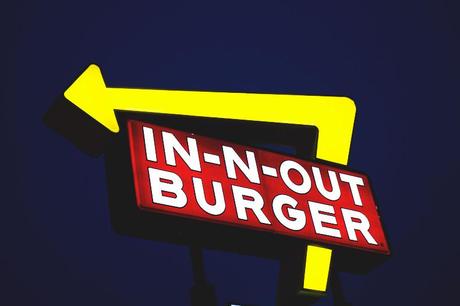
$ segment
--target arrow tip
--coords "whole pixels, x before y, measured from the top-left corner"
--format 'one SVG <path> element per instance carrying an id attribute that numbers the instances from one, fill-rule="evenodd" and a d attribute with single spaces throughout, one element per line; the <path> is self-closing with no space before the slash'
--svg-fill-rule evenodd
<path id="1" fill-rule="evenodd" d="M 86 69 L 70 86 L 64 93 L 64 97 L 108 129 L 115 133 L 119 132 L 119 128 L 114 109 L 109 100 L 106 94 L 106 87 L 100 68 L 95 64 L 91 64 Z"/>

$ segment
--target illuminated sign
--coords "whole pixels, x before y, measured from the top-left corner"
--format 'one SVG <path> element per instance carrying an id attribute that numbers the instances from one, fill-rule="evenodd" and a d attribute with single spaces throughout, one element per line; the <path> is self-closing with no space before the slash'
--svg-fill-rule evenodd
<path id="1" fill-rule="evenodd" d="M 129 136 L 138 206 L 142 209 L 209 222 L 214 222 L 242 228 L 275 233 L 279 236 L 294 237 L 317 243 L 301 245 L 302 261 L 291 265 L 294 269 L 302 272 L 303 283 L 295 286 L 293 290 L 316 294 L 326 291 L 333 245 L 341 246 L 348 250 L 366 251 L 375 254 L 390 254 L 366 175 L 341 167 L 347 165 L 356 111 L 353 101 L 347 97 L 192 91 L 106 87 L 99 66 L 91 64 L 64 92 L 65 103 L 74 106 L 87 114 L 91 122 L 86 121 L 78 128 L 65 126 L 61 131 L 70 135 L 78 146 L 84 143 L 99 144 L 98 135 L 117 135 L 125 126 L 120 125 L 116 113 L 137 114 L 171 115 L 191 118 L 237 120 L 248 125 L 262 123 L 315 127 L 318 132 L 315 157 L 325 162 L 304 160 L 267 151 L 169 129 L 136 121 L 129 121 Z M 92 132 L 94 124 L 95 137 L 81 137 L 80 127 Z"/>
<path id="2" fill-rule="evenodd" d="M 129 120 L 128 129 L 137 201 L 139 208 L 147 210 L 194 218 L 207 221 L 271 232 L 307 240 L 356 248 L 388 254 L 388 246 L 385 238 L 367 176 L 338 167 L 291 157 L 259 149 L 253 148 L 141 122 Z"/>

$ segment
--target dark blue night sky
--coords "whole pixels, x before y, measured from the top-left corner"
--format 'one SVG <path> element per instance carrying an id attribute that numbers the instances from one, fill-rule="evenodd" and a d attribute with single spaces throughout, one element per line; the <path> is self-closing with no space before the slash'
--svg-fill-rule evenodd
<path id="1" fill-rule="evenodd" d="M 188 247 L 119 235 L 112 228 L 108 211 L 104 157 L 93 158 L 75 148 L 73 144 L 44 125 L 42 118 L 54 101 L 89 63 L 98 63 L 109 86 L 197 90 L 329 95 L 350 96 L 357 105 L 357 117 L 350 159 L 350 167 L 367 173 L 372 180 L 393 253 L 388 261 L 367 275 L 340 274 L 345 297 L 353 305 L 458 305 L 458 288 L 460 271 L 458 173 L 460 169 L 458 141 L 460 106 L 460 8 L 455 0 L 385 1 L 227 1 L 23 1 L 3 2 L 0 21 L 2 32 L 0 87 L 2 134 L 0 285 L 0 305 L 189 305 L 192 273 Z M 204 255 L 207 278 L 215 287 L 220 306 L 231 301 L 262 306 L 275 306 L 279 264 L 273 260 L 206 249 Z M 333 305 L 330 296 L 316 305 Z"/>

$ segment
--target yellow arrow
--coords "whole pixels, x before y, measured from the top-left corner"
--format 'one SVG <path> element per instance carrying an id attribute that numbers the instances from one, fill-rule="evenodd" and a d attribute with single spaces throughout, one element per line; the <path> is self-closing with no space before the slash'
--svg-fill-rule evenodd
<path id="1" fill-rule="evenodd" d="M 115 110 L 205 117 L 229 119 L 233 119 L 316 126 L 319 131 L 317 157 L 323 159 L 343 164 L 347 163 L 352 134 L 355 115 L 355 105 L 351 99 L 344 97 L 310 96 L 277 94 L 236 93 L 168 90 L 114 88 L 106 87 L 100 70 L 97 65 L 91 64 L 64 93 L 65 98 L 74 104 L 114 133 L 119 132 L 119 126 L 115 114 Z"/>
<path id="2" fill-rule="evenodd" d="M 165 114 L 169 114 L 228 119 L 256 121 L 314 126 L 318 128 L 317 158 L 343 164 L 347 164 L 353 129 L 356 109 L 353 101 L 346 97 L 314 96 L 275 94 L 236 93 L 142 89 L 112 88 L 105 85 L 100 69 L 97 65 L 91 64 L 64 93 L 65 98 L 70 101 L 109 130 L 115 133 L 119 132 L 119 127 L 115 114 L 115 110 Z M 331 255 L 331 250 L 326 248 L 314 246 L 307 246 L 303 288 L 308 290 L 321 291 L 326 290 Z"/>

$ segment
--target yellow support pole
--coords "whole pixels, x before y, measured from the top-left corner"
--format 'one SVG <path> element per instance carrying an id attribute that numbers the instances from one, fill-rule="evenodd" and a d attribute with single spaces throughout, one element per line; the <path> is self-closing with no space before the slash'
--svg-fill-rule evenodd
<path id="1" fill-rule="evenodd" d="M 303 287 L 304 289 L 308 290 L 324 292 L 326 291 L 327 283 L 329 275 L 330 265 L 332 253 L 332 250 L 324 247 L 316 246 L 312 245 L 308 245 L 306 249 L 306 256 Z"/>

